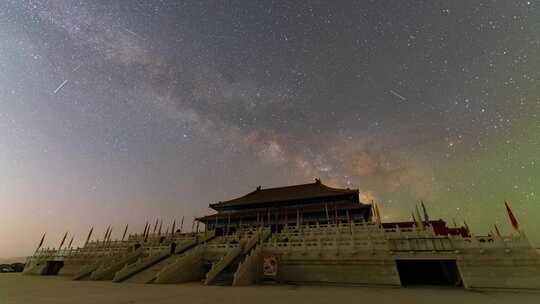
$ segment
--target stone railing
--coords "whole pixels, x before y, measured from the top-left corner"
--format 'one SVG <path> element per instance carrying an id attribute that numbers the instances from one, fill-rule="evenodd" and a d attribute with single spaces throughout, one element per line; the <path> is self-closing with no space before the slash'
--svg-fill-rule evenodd
<path id="1" fill-rule="evenodd" d="M 528 250 L 533 248 L 524 235 L 498 237 L 494 236 L 474 236 L 470 237 L 452 236 L 437 236 L 429 229 L 418 230 L 414 229 L 388 229 L 384 231 L 370 228 L 363 230 L 357 230 L 356 233 L 319 230 L 321 234 L 306 233 L 309 229 L 305 229 L 303 233 L 295 231 L 273 235 L 271 240 L 263 245 L 268 249 L 284 253 L 323 251 L 334 250 L 338 252 L 358 253 L 364 251 L 370 251 L 407 252 L 451 252 L 458 253 L 469 250 L 477 250 L 481 253 L 491 250 L 504 250 L 508 253 L 513 250 L 522 249 Z"/>
<path id="2" fill-rule="evenodd" d="M 409 236 L 424 237 L 431 237 L 435 235 L 432 227 L 426 227 L 422 229 L 414 227 L 408 228 L 383 228 L 377 224 L 365 222 L 330 224 L 312 225 L 304 225 L 297 227 L 293 226 L 285 229 L 279 234 L 290 239 L 299 238 L 299 239 L 310 238 L 316 238 L 321 235 L 325 235 L 330 237 L 350 234 L 357 235 L 369 235 L 374 238 L 388 238 Z"/>
<path id="3" fill-rule="evenodd" d="M 455 247 L 451 239 L 447 237 L 405 237 L 403 238 L 394 238 L 388 240 L 389 244 L 389 249 L 396 252 L 403 251 L 454 251 Z"/>
<path id="4" fill-rule="evenodd" d="M 272 240 L 263 244 L 264 248 L 275 252 L 286 253 L 300 252 L 304 253 L 313 252 L 332 251 L 337 253 L 340 252 L 344 252 L 355 253 L 361 251 L 370 251 L 379 250 L 388 251 L 389 249 L 388 241 L 384 239 L 358 239 L 354 238 L 344 239 L 326 239 L 320 238 L 316 240 L 291 241 L 283 242 Z"/>
<path id="5" fill-rule="evenodd" d="M 504 250 L 507 254 L 515 250 L 534 250 L 525 234 L 518 234 L 520 235 L 501 236 L 503 237 L 495 236 L 473 236 L 468 238 L 456 237 L 451 238 L 452 243 L 457 251 L 478 250 L 482 253 L 495 250 Z"/>
<path id="6" fill-rule="evenodd" d="M 198 243 L 202 243 L 207 242 L 211 240 L 215 237 L 215 232 L 213 229 L 212 231 L 208 231 L 205 233 L 200 233 L 200 234 L 196 239 Z"/>
<path id="7" fill-rule="evenodd" d="M 259 243 L 266 240 L 271 234 L 271 230 L 266 228 L 262 228 L 257 230 L 255 234 L 253 234 L 244 247 L 244 253 L 248 252 Z"/>

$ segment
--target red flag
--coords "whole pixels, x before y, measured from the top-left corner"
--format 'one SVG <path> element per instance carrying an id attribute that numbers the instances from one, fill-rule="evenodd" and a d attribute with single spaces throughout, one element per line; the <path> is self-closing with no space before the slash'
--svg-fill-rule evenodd
<path id="1" fill-rule="evenodd" d="M 519 224 L 511 209 L 506 201 L 504 202 L 505 204 L 506 210 L 512 226 L 516 231 L 519 231 Z"/>

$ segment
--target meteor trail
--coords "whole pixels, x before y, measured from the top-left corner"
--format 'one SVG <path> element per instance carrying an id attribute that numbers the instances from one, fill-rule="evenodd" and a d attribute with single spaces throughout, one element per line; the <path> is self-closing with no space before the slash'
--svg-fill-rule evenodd
<path id="1" fill-rule="evenodd" d="M 76 72 L 82 65 L 83 64 L 79 64 L 79 65 L 71 71 Z"/>
<path id="2" fill-rule="evenodd" d="M 408 100 L 403 96 L 392 90 L 389 90 L 390 93 L 404 101 Z"/>
<path id="3" fill-rule="evenodd" d="M 145 41 L 144 37 L 143 37 L 140 35 L 126 28 L 123 28 L 126 32 L 132 35 L 141 40 Z"/>
<path id="4" fill-rule="evenodd" d="M 56 94 L 67 84 L 68 80 L 67 79 L 65 80 L 55 89 L 53 93 Z"/>

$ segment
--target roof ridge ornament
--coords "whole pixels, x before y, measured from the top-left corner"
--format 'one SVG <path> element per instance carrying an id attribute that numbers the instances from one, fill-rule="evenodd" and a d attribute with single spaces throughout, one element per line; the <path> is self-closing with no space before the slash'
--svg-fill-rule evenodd
<path id="1" fill-rule="evenodd" d="M 321 179 L 319 178 L 315 178 L 315 183 L 317 184 L 321 184 Z"/>
<path id="2" fill-rule="evenodd" d="M 260 186 L 261 185 L 257 186 L 256 191 L 259 191 L 263 188 Z"/>

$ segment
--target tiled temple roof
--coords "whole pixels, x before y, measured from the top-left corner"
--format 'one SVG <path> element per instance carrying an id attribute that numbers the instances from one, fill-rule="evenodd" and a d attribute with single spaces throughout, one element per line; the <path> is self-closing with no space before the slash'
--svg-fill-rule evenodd
<path id="1" fill-rule="evenodd" d="M 326 198 L 341 197 L 349 195 L 353 201 L 358 202 L 359 189 L 345 189 L 333 188 L 322 184 L 320 180 L 316 179 L 314 183 L 305 184 L 282 187 L 263 189 L 259 186 L 256 190 L 245 195 L 231 200 L 221 202 L 214 204 L 210 204 L 210 207 L 216 209 L 227 207 L 242 206 L 265 203 L 270 203 L 305 200 L 312 199 L 322 199 Z"/>

